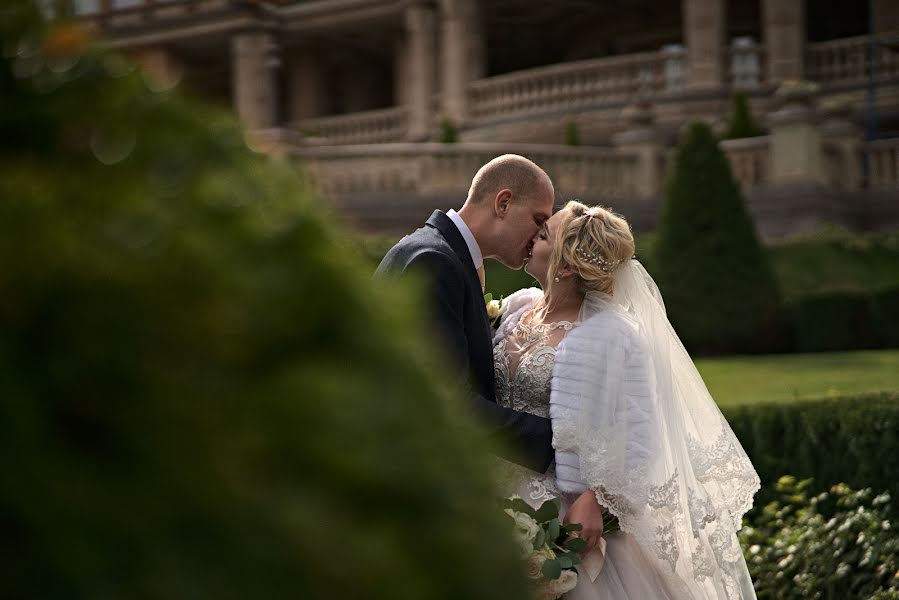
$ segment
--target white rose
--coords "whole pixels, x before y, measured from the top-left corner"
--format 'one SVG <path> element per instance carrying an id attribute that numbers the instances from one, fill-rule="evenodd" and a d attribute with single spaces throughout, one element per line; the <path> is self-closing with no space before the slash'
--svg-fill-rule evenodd
<path id="1" fill-rule="evenodd" d="M 542 571 L 545 561 L 555 558 L 555 554 L 545 545 L 540 549 L 535 551 L 528 557 L 527 564 L 527 576 L 532 579 L 538 579 L 542 578 Z"/>
<path id="2" fill-rule="evenodd" d="M 491 321 L 499 317 L 504 313 L 504 309 L 498 300 L 492 300 L 486 304 L 487 311 L 488 317 Z"/>
<path id="3" fill-rule="evenodd" d="M 542 580 L 537 587 L 537 597 L 541 600 L 555 600 L 573 589 L 577 583 L 577 573 L 573 570 L 563 570 L 559 578 L 554 580 Z"/>
<path id="4" fill-rule="evenodd" d="M 506 514 L 512 517 L 514 521 L 514 532 L 517 539 L 533 541 L 540 530 L 539 524 L 532 518 L 526 514 L 509 509 L 505 509 Z"/>
<path id="5" fill-rule="evenodd" d="M 576 571 L 572 570 L 563 570 L 559 578 L 552 581 L 552 587 L 560 596 L 570 591 L 576 587 L 578 575 Z"/>

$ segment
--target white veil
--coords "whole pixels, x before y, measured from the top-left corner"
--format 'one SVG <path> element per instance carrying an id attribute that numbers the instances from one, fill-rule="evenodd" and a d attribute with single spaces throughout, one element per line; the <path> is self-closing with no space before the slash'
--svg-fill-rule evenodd
<path id="1" fill-rule="evenodd" d="M 577 454 L 582 479 L 597 493 L 598 500 L 618 517 L 622 530 L 633 535 L 681 595 L 691 598 L 755 598 L 736 533 L 761 483 L 752 464 L 709 393 L 693 363 L 668 320 L 659 290 L 642 265 L 635 258 L 622 265 L 616 274 L 614 296 L 589 292 L 581 309 L 580 323 L 558 349 L 552 384 L 551 411 L 556 451 Z"/>

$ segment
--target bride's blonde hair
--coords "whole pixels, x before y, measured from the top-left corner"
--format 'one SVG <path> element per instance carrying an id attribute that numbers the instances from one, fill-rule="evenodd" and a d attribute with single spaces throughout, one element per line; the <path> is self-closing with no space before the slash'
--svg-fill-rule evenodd
<path id="1" fill-rule="evenodd" d="M 626 261 L 633 257 L 635 248 L 634 239 L 629 225 L 625 219 L 609 210 L 598 206 L 590 207 L 577 201 L 569 201 L 562 210 L 565 214 L 558 228 L 551 252 L 547 276 L 547 301 L 551 293 L 552 282 L 561 268 L 566 265 L 574 271 L 580 292 L 597 291 L 612 295 L 616 271 Z"/>

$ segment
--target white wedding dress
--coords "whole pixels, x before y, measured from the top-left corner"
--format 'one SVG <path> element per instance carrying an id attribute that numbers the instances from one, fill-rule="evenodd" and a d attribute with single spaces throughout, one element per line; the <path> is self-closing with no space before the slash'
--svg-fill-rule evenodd
<path id="1" fill-rule="evenodd" d="M 499 470 L 507 496 L 515 493 L 537 508 L 544 500 L 559 496 L 564 512 L 583 491 L 593 488 L 600 502 L 619 518 L 622 530 L 605 535 L 605 557 L 601 572 L 594 581 L 579 567 L 578 586 L 565 597 L 572 600 L 683 599 L 748 599 L 756 597 L 736 536 L 740 520 L 758 486 L 758 478 L 716 407 L 710 413 L 705 398 L 694 406 L 678 406 L 679 415 L 672 414 L 670 399 L 661 398 L 668 386 L 679 388 L 670 397 L 683 399 L 684 379 L 665 380 L 669 367 L 656 368 L 646 335 L 656 335 L 605 297 L 589 296 L 577 322 L 528 325 L 520 320 L 543 294 L 539 289 L 517 291 L 504 302 L 505 310 L 494 340 L 497 401 L 506 406 L 552 419 L 556 460 L 544 475 L 502 460 Z"/>

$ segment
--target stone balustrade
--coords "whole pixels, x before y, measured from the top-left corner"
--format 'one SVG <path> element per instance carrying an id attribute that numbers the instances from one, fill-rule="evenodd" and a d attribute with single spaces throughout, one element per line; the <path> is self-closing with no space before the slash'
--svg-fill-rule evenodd
<path id="1" fill-rule="evenodd" d="M 864 144 L 862 149 L 866 159 L 867 167 L 867 184 L 870 189 L 899 189 L 899 138 L 893 138 L 874 141 Z"/>
<path id="2" fill-rule="evenodd" d="M 359 193 L 412 193 L 424 196 L 456 195 L 464 197 L 470 186 L 472 177 L 482 165 L 498 155 L 510 152 L 525 155 L 544 168 L 553 180 L 560 198 L 626 199 L 635 197 L 637 156 L 614 149 L 590 148 L 574 148 L 565 146 L 488 144 L 476 143 L 442 144 L 428 143 L 424 144 L 388 144 L 375 146 L 295 147 L 290 155 L 302 164 L 314 185 L 328 196 L 337 197 Z"/>
<path id="3" fill-rule="evenodd" d="M 150 23 L 167 19 L 188 16 L 205 13 L 230 10 L 232 3 L 228 0 L 168 0 L 164 1 L 134 0 L 115 2 L 105 2 L 101 0 L 96 0 L 92 2 L 76 2 L 73 6 L 76 15 L 84 17 L 104 28 L 112 28 Z"/>
<path id="4" fill-rule="evenodd" d="M 670 68 L 676 63 L 683 60 L 683 52 L 677 53 L 647 52 L 567 63 L 496 76 L 472 82 L 468 89 L 471 114 L 476 119 L 486 119 L 520 114 L 570 110 L 583 106 L 626 101 L 638 96 L 647 96 L 682 88 L 686 70 Z"/>
<path id="5" fill-rule="evenodd" d="M 373 144 L 403 141 L 407 136 L 409 124 L 408 110 L 403 106 L 304 120 L 290 125 L 306 136 L 308 143 L 319 143 L 323 145 L 365 144 Z"/>
<path id="6" fill-rule="evenodd" d="M 845 84 L 862 84 L 868 80 L 869 73 L 868 56 L 871 40 L 871 36 L 859 36 L 823 42 L 808 44 L 806 55 L 806 78 L 825 86 Z M 877 35 L 876 56 L 876 66 L 879 79 L 894 79 L 899 77 L 899 53 L 885 46 L 882 42 L 891 41 L 895 45 L 899 39 L 899 31 Z"/>
<path id="7" fill-rule="evenodd" d="M 735 179 L 744 187 L 757 185 L 768 182 L 769 171 L 768 167 L 770 159 L 770 141 L 768 136 L 755 137 L 722 141 L 720 145 L 728 159 Z"/>

